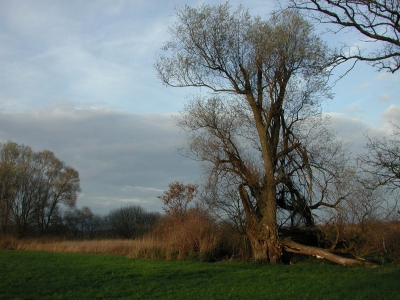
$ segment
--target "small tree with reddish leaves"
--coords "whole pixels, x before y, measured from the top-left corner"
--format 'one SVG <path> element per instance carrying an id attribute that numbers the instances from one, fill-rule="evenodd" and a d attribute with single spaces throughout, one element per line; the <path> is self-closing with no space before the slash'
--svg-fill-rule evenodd
<path id="1" fill-rule="evenodd" d="M 158 197 L 163 201 L 164 205 L 163 210 L 169 215 L 175 218 L 176 217 L 180 219 L 184 216 L 187 211 L 189 203 L 194 199 L 197 193 L 198 185 L 196 184 L 185 184 L 178 182 L 174 182 L 169 185 L 169 190 L 165 191 L 163 195 Z"/>

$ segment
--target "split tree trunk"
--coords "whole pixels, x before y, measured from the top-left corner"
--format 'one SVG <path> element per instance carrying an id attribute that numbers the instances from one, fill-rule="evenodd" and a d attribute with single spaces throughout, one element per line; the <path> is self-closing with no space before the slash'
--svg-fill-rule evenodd
<path id="1" fill-rule="evenodd" d="M 255 260 L 265 260 L 271 263 L 276 263 L 280 261 L 282 254 L 278 233 L 278 229 L 276 221 L 276 202 L 270 199 L 274 199 L 275 195 L 269 195 L 267 190 L 264 195 L 264 201 L 258 201 L 261 203 L 267 203 L 264 205 L 258 205 L 261 206 L 262 215 L 251 207 L 249 196 L 242 186 L 240 189 L 240 194 L 245 208 L 246 216 L 246 227 L 247 235 L 251 244 L 252 254 L 252 258 Z"/>
<path id="2" fill-rule="evenodd" d="M 251 244 L 252 254 L 252 258 L 255 260 L 265 260 L 271 263 L 275 263 L 279 262 L 281 257 L 282 253 L 278 238 L 278 234 L 276 226 L 273 226 L 273 224 L 257 224 L 255 227 L 247 229 L 248 237 Z"/>

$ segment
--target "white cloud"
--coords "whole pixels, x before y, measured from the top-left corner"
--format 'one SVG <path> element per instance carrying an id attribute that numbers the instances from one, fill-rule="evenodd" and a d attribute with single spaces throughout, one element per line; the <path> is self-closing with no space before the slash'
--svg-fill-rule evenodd
<path id="1" fill-rule="evenodd" d="M 397 73 L 382 72 L 377 75 L 374 79 L 377 84 L 380 88 L 384 88 L 386 90 L 392 90 L 398 89 L 400 81 L 400 76 L 397 71 Z"/>
<path id="2" fill-rule="evenodd" d="M 167 27 L 172 23 L 171 13 L 175 3 L 169 3 L 161 8 L 157 1 L 101 1 L 73 1 L 66 3 L 55 1 L 51 2 L 11 1 L 4 0 L 0 4 L 0 39 L 2 46 L 0 52 L 0 110 L 7 112 L 19 112 L 25 109 L 35 108 L 40 103 L 49 103 L 63 99 L 69 99 L 76 102 L 92 102 L 103 103 L 102 107 L 139 112 L 147 112 L 176 111 L 180 105 L 172 96 L 183 94 L 176 91 L 169 93 L 169 104 L 160 105 L 160 99 L 165 98 L 165 91 L 157 80 L 153 64 L 155 54 L 160 48 L 167 34 Z"/>
<path id="3" fill-rule="evenodd" d="M 389 106 L 381 115 L 385 123 L 392 122 L 398 125 L 399 127 L 400 123 L 400 105 L 395 105 L 393 104 Z"/>
<path id="4" fill-rule="evenodd" d="M 386 81 L 397 82 L 398 80 L 398 75 L 396 74 L 391 73 L 387 72 L 382 72 L 378 74 L 374 79 L 378 81 Z"/>
<path id="5" fill-rule="evenodd" d="M 371 88 L 372 84 L 371 82 L 365 82 L 361 84 L 356 87 L 357 89 L 362 90 L 368 89 Z"/>
<path id="6" fill-rule="evenodd" d="M 387 118 L 382 118 L 381 122 L 377 124 L 373 124 L 369 123 L 363 119 L 356 117 L 354 117 L 339 113 L 328 113 L 331 119 L 332 126 L 335 132 L 338 139 L 342 139 L 345 143 L 350 145 L 351 152 L 355 155 L 364 152 L 368 141 L 368 137 L 374 137 L 381 138 L 390 135 L 390 131 L 387 125 Z"/>
<path id="7" fill-rule="evenodd" d="M 379 97 L 381 101 L 385 103 L 389 101 L 394 97 L 390 94 L 384 93 L 386 94 L 383 94 Z"/>

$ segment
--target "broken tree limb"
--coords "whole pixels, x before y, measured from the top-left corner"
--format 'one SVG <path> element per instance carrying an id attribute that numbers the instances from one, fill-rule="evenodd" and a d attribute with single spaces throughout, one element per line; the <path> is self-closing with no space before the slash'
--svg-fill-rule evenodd
<path id="1" fill-rule="evenodd" d="M 324 258 L 335 263 L 340 264 L 345 266 L 349 265 L 358 264 L 362 263 L 356 259 L 347 258 L 336 255 L 332 253 L 325 249 L 309 246 L 303 245 L 295 242 L 289 238 L 284 238 L 281 243 L 285 251 L 292 253 L 314 256 L 318 258 Z"/>

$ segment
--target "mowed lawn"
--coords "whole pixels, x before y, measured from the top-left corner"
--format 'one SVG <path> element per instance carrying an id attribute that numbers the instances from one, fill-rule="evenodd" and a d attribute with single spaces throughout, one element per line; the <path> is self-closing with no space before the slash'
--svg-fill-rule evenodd
<path id="1" fill-rule="evenodd" d="M 400 268 L 392 266 L 382 266 L 378 268 L 345 267 L 319 261 L 289 265 L 274 265 L 251 263 L 226 262 L 220 263 L 204 263 L 181 261 L 132 260 L 122 256 L 91 254 L 81 254 L 15 251 L 0 251 L 0 299 L 207 299 L 400 299 Z"/>

